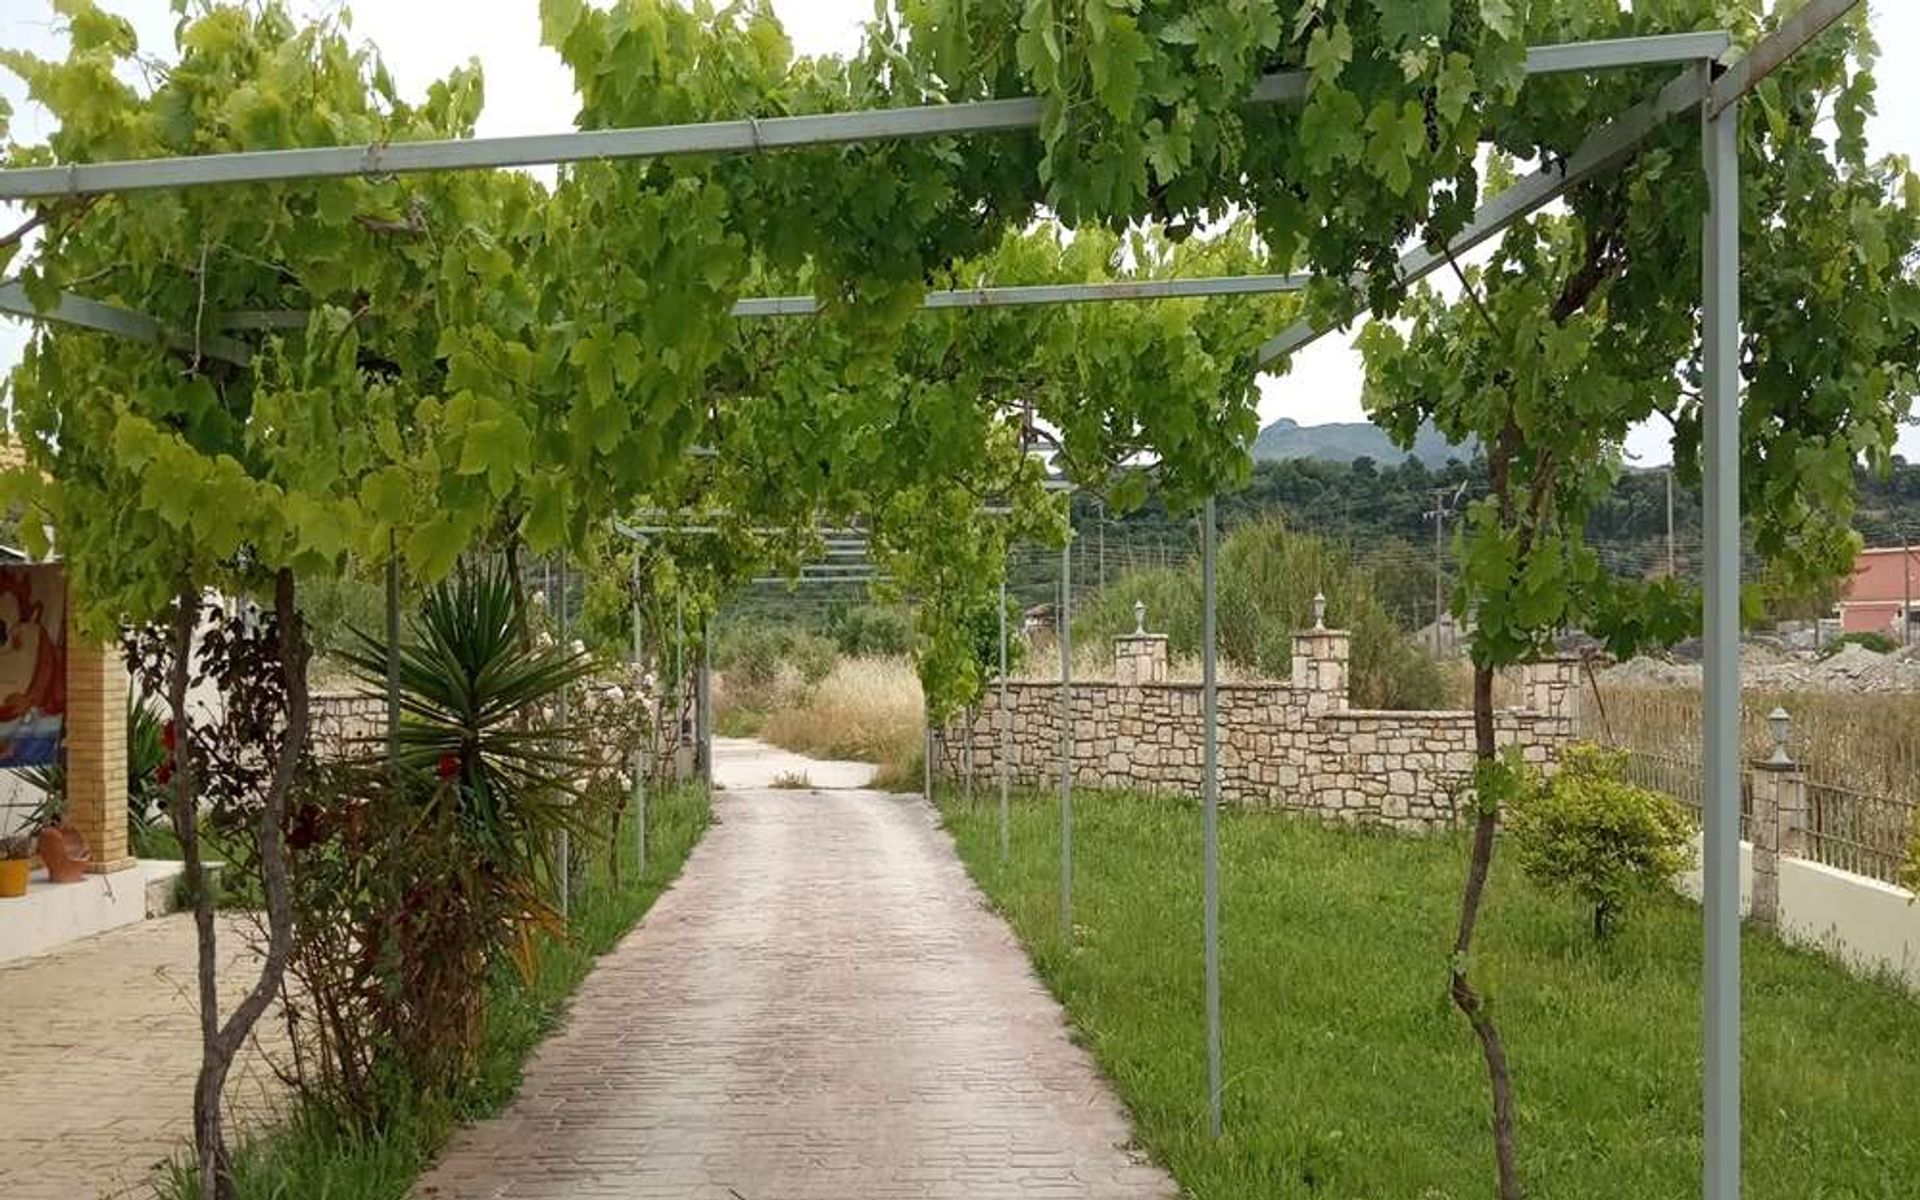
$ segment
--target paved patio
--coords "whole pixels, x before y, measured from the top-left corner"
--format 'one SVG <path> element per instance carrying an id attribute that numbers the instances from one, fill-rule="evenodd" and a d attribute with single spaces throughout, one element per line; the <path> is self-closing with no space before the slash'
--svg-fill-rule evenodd
<path id="1" fill-rule="evenodd" d="M 199 1058 L 192 917 L 182 914 L 142 922 L 77 942 L 53 952 L 0 966 L 0 1026 L 6 1049 L 0 1056 L 0 1142 L 9 1164 L 1 1192 L 10 1200 L 83 1200 L 88 1197 L 150 1196 L 153 1167 L 184 1150 L 190 1133 L 191 1095 Z M 261 1055 L 250 1051 L 235 1068 L 229 1092 L 230 1112 L 241 1122 L 268 1112 L 279 1090 Z M 243 989 L 242 971 L 251 974 L 252 958 L 241 938 L 242 925 L 227 919 L 221 929 L 223 991 L 230 1004 Z M 262 1038 L 278 1038 L 282 1029 L 272 1017 L 262 1023 Z"/>
<path id="2" fill-rule="evenodd" d="M 502 1116 L 460 1133 L 414 1193 L 421 1200 L 620 1197 L 686 1200 L 1029 1200 L 1141 1200 L 1174 1196 L 1172 1181 L 1133 1151 L 1125 1115 L 1087 1056 L 1070 1041 L 1061 1011 L 1038 983 L 1006 925 L 987 909 L 922 799 L 864 791 L 772 790 L 763 784 L 797 764 L 752 743 L 726 741 L 717 746 L 718 781 L 729 789 L 716 794 L 718 822 L 642 927 L 602 962 L 580 991 L 568 1024 L 536 1053 L 518 1098 Z M 800 760 L 816 786 L 840 772 Z"/>

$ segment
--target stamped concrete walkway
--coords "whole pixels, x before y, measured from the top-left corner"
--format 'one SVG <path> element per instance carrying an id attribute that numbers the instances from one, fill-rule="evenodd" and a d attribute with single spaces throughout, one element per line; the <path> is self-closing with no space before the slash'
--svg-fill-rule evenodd
<path id="1" fill-rule="evenodd" d="M 864 791 L 774 790 L 747 784 L 717 794 L 718 822 L 641 928 L 601 962 L 577 996 L 569 1022 L 535 1054 L 518 1097 L 502 1116 L 460 1133 L 414 1193 L 421 1200 L 604 1198 L 698 1200 L 1154 1200 L 1175 1195 L 1171 1180 L 1129 1148 L 1130 1130 L 1120 1107 L 1086 1055 L 1070 1042 L 1061 1011 L 1038 983 L 1007 927 L 987 909 L 923 800 Z M 752 743 L 720 742 L 716 754 L 720 783 L 766 782 L 794 767 Z M 815 785 L 840 776 L 838 769 L 802 763 Z"/>
<path id="2" fill-rule="evenodd" d="M 90 1197 L 148 1197 L 154 1166 L 186 1151 L 191 1132 L 192 1093 L 200 1056 L 195 967 L 196 941 L 191 916 L 179 913 L 97 935 L 44 955 L 0 966 L 0 1155 L 0 1196 L 10 1200 L 83 1200 Z M 252 1047 L 236 1065 L 228 1086 L 228 1112 L 240 1127 L 270 1116 L 282 1091 L 259 1048 Z M 239 920 L 225 919 L 221 929 L 223 1001 L 230 1010 L 259 964 Z M 262 1022 L 259 1033 L 273 1045 L 282 1034 L 277 1012 Z"/>

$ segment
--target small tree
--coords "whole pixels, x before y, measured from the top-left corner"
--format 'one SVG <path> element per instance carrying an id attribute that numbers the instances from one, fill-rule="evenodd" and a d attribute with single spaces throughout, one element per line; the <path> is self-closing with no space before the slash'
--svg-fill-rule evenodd
<path id="1" fill-rule="evenodd" d="M 1483 269 L 1452 267 L 1461 294 L 1453 300 L 1422 288 L 1394 324 L 1377 320 L 1362 334 L 1368 413 L 1406 447 L 1429 421 L 1452 442 L 1478 441 L 1487 459 L 1487 492 L 1468 503 L 1455 543 L 1462 569 L 1452 609 L 1476 613 L 1471 646 L 1477 765 L 1473 848 L 1450 958 L 1452 996 L 1482 1045 L 1492 1096 L 1500 1198 L 1521 1197 L 1511 1079 L 1492 1007 L 1471 980 L 1472 950 L 1504 802 L 1525 789 L 1498 750 L 1492 694 L 1496 671 L 1550 653 L 1556 632 L 1574 626 L 1598 635 L 1617 657 L 1678 640 L 1699 627 L 1699 592 L 1684 581 L 1615 574 L 1586 541 L 1588 518 L 1621 473 L 1628 434 L 1655 419 L 1670 430 L 1678 479 L 1699 485 L 1704 422 L 1699 301 L 1705 194 L 1697 124 L 1673 122 L 1612 173 L 1573 189 L 1565 212 L 1514 224 Z M 1920 293 L 1910 272 L 1920 240 L 1920 189 L 1904 160 L 1869 161 L 1863 127 L 1872 106 L 1874 48 L 1861 19 L 1827 34 L 1784 65 L 1740 112 L 1739 150 L 1750 186 L 1741 190 L 1740 494 L 1744 532 L 1765 569 L 1760 588 L 1796 593 L 1850 570 L 1858 540 L 1847 522 L 1855 505 L 1855 461 L 1884 466 L 1913 394 L 1920 351 Z M 1589 107 L 1574 121 L 1496 123 L 1490 141 L 1519 157 L 1557 158 L 1571 149 L 1564 137 L 1597 110 Z M 1736 36 L 1749 40 L 1779 16 L 1748 0 L 1734 5 L 1680 4 L 1681 11 L 1737 18 Z M 1497 154 L 1490 175 L 1497 186 L 1513 173 Z"/>
<path id="2" fill-rule="evenodd" d="M 1565 750 L 1557 774 L 1538 781 L 1516 793 L 1506 826 L 1524 873 L 1549 892 L 1573 895 L 1591 907 L 1594 938 L 1603 941 L 1634 902 L 1665 889 L 1693 860 L 1690 840 L 1695 825 L 1688 812 L 1668 796 L 1632 784 L 1622 777 L 1627 754 L 1584 743 Z"/>

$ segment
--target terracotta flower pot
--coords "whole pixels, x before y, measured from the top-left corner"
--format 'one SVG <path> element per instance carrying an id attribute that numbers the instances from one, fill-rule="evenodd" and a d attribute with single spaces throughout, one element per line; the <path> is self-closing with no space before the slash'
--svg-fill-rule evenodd
<path id="1" fill-rule="evenodd" d="M 21 858 L 19 859 L 0 859 L 0 898 L 19 898 L 27 894 L 32 860 Z"/>
<path id="2" fill-rule="evenodd" d="M 75 883 L 84 880 L 89 854 L 85 840 L 77 831 L 58 826 L 49 826 L 39 831 L 37 847 L 39 856 L 47 868 L 50 881 L 57 883 Z"/>

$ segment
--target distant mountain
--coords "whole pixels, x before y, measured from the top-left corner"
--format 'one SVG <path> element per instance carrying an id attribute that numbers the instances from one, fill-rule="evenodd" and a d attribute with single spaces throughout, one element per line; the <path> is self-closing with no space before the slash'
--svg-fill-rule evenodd
<path id="1" fill-rule="evenodd" d="M 1414 456 L 1430 467 L 1443 467 L 1450 459 L 1471 460 L 1476 450 L 1476 445 L 1451 446 L 1431 424 L 1421 429 L 1411 455 L 1397 448 L 1383 431 L 1369 423 L 1334 423 L 1306 426 L 1285 417 L 1262 430 L 1253 446 L 1253 456 L 1258 462 L 1306 458 L 1345 463 L 1364 456 L 1384 465 L 1400 463 Z"/>

